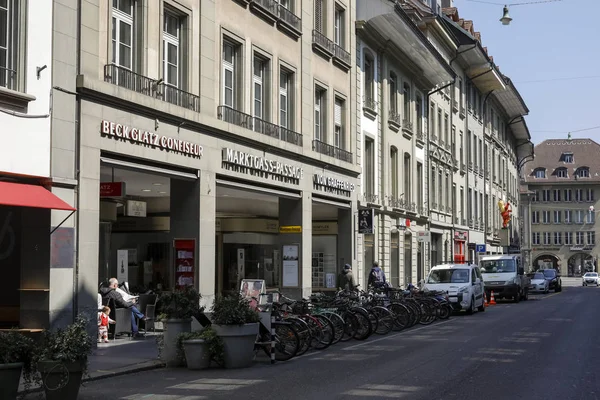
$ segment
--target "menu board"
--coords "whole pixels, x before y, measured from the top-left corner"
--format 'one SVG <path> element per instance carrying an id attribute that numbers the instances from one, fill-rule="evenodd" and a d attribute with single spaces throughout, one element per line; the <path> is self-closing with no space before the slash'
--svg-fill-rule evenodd
<path id="1" fill-rule="evenodd" d="M 176 288 L 182 288 L 186 286 L 194 285 L 195 267 L 195 263 L 196 239 L 174 239 L 175 269 L 175 284 Z"/>

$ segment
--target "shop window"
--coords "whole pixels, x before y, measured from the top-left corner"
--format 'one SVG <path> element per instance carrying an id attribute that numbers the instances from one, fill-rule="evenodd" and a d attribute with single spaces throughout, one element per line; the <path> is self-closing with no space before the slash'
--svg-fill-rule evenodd
<path id="1" fill-rule="evenodd" d="M 337 286 L 336 282 L 337 278 L 338 270 L 336 262 L 337 258 L 337 235 L 319 235 L 312 238 L 312 285 L 313 289 L 336 288 Z"/>

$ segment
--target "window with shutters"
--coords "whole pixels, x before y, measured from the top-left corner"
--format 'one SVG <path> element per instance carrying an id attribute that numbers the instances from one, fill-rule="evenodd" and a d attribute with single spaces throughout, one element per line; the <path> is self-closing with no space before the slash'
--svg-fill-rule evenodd
<path id="1" fill-rule="evenodd" d="M 374 58 L 368 52 L 364 52 L 364 94 L 365 98 L 364 105 L 370 108 L 374 107 L 375 95 L 375 71 Z"/>
<path id="2" fill-rule="evenodd" d="M 325 143 L 325 118 L 326 108 L 325 104 L 326 89 L 319 87 L 315 87 L 314 112 L 314 122 L 315 126 L 314 133 L 314 139 Z"/>
<path id="3" fill-rule="evenodd" d="M 242 76 L 240 69 L 240 61 L 241 45 L 233 41 L 224 38 L 223 44 L 222 57 L 222 104 L 234 109 L 240 109 L 242 104 L 239 93 L 241 93 L 240 88 Z"/>
<path id="4" fill-rule="evenodd" d="M 424 120 L 423 122 L 424 114 L 424 105 L 422 96 L 420 93 L 416 93 L 415 98 L 416 120 L 416 132 L 419 134 L 425 133 L 423 132 Z"/>
<path id="5" fill-rule="evenodd" d="M 433 209 L 437 209 L 436 198 L 437 187 L 436 182 L 436 168 L 432 167 L 431 173 L 431 177 L 429 195 L 432 202 L 431 206 Z"/>
<path id="6" fill-rule="evenodd" d="M 441 207 L 443 203 L 443 192 L 445 189 L 443 186 L 443 172 L 442 168 L 438 168 L 438 184 L 437 199 L 438 207 Z"/>
<path id="7" fill-rule="evenodd" d="M 343 99 L 337 98 L 336 97 L 334 107 L 334 146 L 338 148 L 345 149 L 346 145 L 345 132 L 344 125 L 344 109 L 345 103 Z"/>
<path id="8" fill-rule="evenodd" d="M 294 74 L 288 70 L 282 67 L 280 70 L 279 95 L 279 106 L 280 110 L 279 117 L 279 125 L 287 129 L 294 130 L 294 124 L 293 120 L 294 114 L 294 96 L 293 89 L 294 85 L 293 82 Z"/>
<path id="9" fill-rule="evenodd" d="M 398 160 L 398 152 L 397 148 L 392 146 L 390 152 L 390 161 L 391 175 L 390 173 L 391 181 L 391 193 L 394 200 L 399 198 L 399 192 L 398 188 L 399 184 L 398 177 L 398 172 L 399 167 Z"/>
<path id="10" fill-rule="evenodd" d="M 134 44 L 134 20 L 135 2 L 131 0 L 113 0 L 112 15 L 112 33 L 111 37 L 112 47 L 112 63 L 127 69 L 133 70 Z"/>
<path id="11" fill-rule="evenodd" d="M 417 162 L 417 171 L 416 180 L 417 178 L 416 187 L 417 191 L 416 196 L 416 202 L 419 207 L 421 207 L 422 206 L 424 202 L 423 198 L 424 192 L 423 194 L 424 188 L 424 187 L 423 164 L 421 162 Z"/>
<path id="12" fill-rule="evenodd" d="M 320 33 L 325 34 L 326 30 L 324 14 L 325 12 L 325 0 L 314 0 L 314 29 Z"/>

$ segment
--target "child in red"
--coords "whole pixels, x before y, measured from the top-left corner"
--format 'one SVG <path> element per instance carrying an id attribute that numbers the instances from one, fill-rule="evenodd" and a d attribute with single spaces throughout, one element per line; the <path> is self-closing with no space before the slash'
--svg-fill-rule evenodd
<path id="1" fill-rule="evenodd" d="M 109 324 L 115 324 L 116 322 L 109 317 L 110 311 L 111 311 L 109 307 L 105 306 L 102 311 L 98 313 L 98 343 L 104 341 L 104 343 L 108 343 L 108 328 Z"/>

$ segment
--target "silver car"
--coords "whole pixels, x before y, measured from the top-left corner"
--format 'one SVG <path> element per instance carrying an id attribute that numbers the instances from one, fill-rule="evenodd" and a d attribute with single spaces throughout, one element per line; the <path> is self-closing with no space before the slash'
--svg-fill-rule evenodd
<path id="1" fill-rule="evenodd" d="M 543 273 L 535 273 L 531 278 L 531 280 L 529 290 L 531 292 L 539 292 L 548 293 L 550 289 L 549 286 L 549 282 L 545 277 Z"/>
<path id="2" fill-rule="evenodd" d="M 597 288 L 599 285 L 599 278 L 598 273 L 594 272 L 587 272 L 582 278 L 582 286 L 595 285 Z"/>

